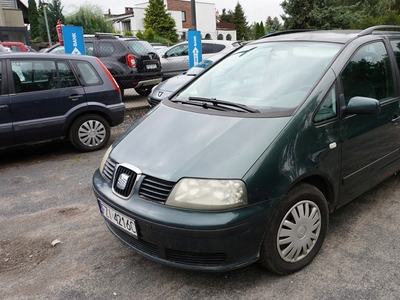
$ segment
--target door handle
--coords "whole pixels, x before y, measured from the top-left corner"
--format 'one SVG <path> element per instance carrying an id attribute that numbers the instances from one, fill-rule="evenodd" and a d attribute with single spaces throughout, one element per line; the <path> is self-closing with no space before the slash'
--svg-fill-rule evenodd
<path id="1" fill-rule="evenodd" d="M 72 95 L 67 98 L 71 99 L 69 100 L 76 101 L 80 98 L 84 97 L 84 95 Z"/>
<path id="2" fill-rule="evenodd" d="M 8 105 L 4 104 L 6 105 L 0 105 L 0 109 L 3 109 L 8 108 Z"/>

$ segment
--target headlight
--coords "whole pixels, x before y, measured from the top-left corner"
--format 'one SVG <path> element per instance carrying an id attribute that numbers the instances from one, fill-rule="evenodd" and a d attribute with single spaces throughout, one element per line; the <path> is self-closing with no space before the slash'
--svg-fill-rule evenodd
<path id="1" fill-rule="evenodd" d="M 110 146 L 105 153 L 100 164 L 99 169 L 100 173 L 103 173 L 103 170 L 108 157 L 112 149 L 112 146 Z"/>
<path id="2" fill-rule="evenodd" d="M 240 180 L 220 180 L 200 179 L 184 178 L 177 183 L 167 200 L 166 205 L 184 208 L 206 210 L 219 210 L 228 209 L 245 205 L 247 204 L 247 190 L 245 184 Z"/>

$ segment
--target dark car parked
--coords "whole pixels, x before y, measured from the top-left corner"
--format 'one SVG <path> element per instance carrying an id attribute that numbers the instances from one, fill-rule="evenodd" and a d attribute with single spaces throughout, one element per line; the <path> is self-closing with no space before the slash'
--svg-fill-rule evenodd
<path id="1" fill-rule="evenodd" d="M 400 170 L 400 32 L 400 26 L 375 26 L 362 31 L 314 31 L 280 32 L 245 45 L 214 64 L 158 105 L 130 129 L 109 148 L 93 178 L 94 193 L 107 226 L 116 237 L 139 253 L 156 261 L 183 268 L 212 271 L 224 271 L 238 268 L 257 261 L 268 270 L 280 274 L 288 274 L 298 271 L 309 264 L 321 248 L 328 229 L 329 214 Z"/>
<path id="2" fill-rule="evenodd" d="M 0 55 L 0 149 L 61 139 L 68 138 L 75 147 L 82 151 L 93 151 L 104 147 L 110 138 L 110 127 L 123 123 L 125 107 L 121 100 L 120 89 L 113 77 L 98 58 L 88 56 L 44 54 L 36 53 L 10 53 Z"/>
<path id="3" fill-rule="evenodd" d="M 134 37 L 126 38 L 121 38 L 117 36 L 102 34 L 98 34 L 90 36 L 84 36 L 86 55 L 96 56 L 101 60 L 114 77 L 121 89 L 122 94 L 125 89 L 134 88 L 137 93 L 141 95 L 148 95 L 153 87 L 162 81 L 163 76 L 161 70 L 161 66 L 160 59 L 154 48 L 147 42 Z M 64 46 L 57 44 L 46 50 L 47 53 L 65 53 Z"/>

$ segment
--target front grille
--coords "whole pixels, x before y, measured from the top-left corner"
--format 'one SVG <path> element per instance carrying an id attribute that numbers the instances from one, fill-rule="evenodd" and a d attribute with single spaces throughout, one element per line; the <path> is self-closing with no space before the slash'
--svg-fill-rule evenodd
<path id="1" fill-rule="evenodd" d="M 143 180 L 139 192 L 139 196 L 144 199 L 159 202 L 165 203 L 175 184 L 175 183 L 149 176 L 146 176 Z"/>
<path id="2" fill-rule="evenodd" d="M 158 257 L 158 249 L 156 245 L 147 242 L 140 239 L 137 239 L 120 229 L 113 224 L 107 221 L 106 221 L 108 228 L 118 237 L 125 243 L 129 246 L 152 256 L 154 256 Z"/>
<path id="3" fill-rule="evenodd" d="M 166 249 L 166 259 L 175 263 L 178 263 L 186 265 L 211 266 L 216 266 L 221 265 L 225 262 L 227 257 L 226 253 L 204 253 L 186 252 L 169 249 Z"/>
<path id="4" fill-rule="evenodd" d="M 113 186 L 114 191 L 118 194 L 124 197 L 128 197 L 131 193 L 135 183 L 137 175 L 135 172 L 125 167 L 121 166 L 119 166 L 115 174 L 115 178 Z M 123 174 L 128 178 L 125 180 L 121 180 L 122 177 L 119 176 Z"/>
<path id="5" fill-rule="evenodd" d="M 115 170 L 116 164 L 110 157 L 108 157 L 103 169 L 102 175 L 104 179 L 108 182 L 111 182 L 112 180 L 113 175 Z"/>

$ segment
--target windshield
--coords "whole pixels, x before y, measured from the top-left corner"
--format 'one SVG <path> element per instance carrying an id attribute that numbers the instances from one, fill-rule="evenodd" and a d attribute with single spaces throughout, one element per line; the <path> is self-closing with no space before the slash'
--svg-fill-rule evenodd
<path id="1" fill-rule="evenodd" d="M 196 80 L 176 95 L 176 100 L 185 101 L 195 97 L 221 100 L 245 105 L 256 108 L 262 112 L 273 110 L 295 108 L 301 103 L 339 50 L 341 46 L 337 44 L 309 42 L 275 42 L 261 44 L 247 45 L 229 56 Z"/>

